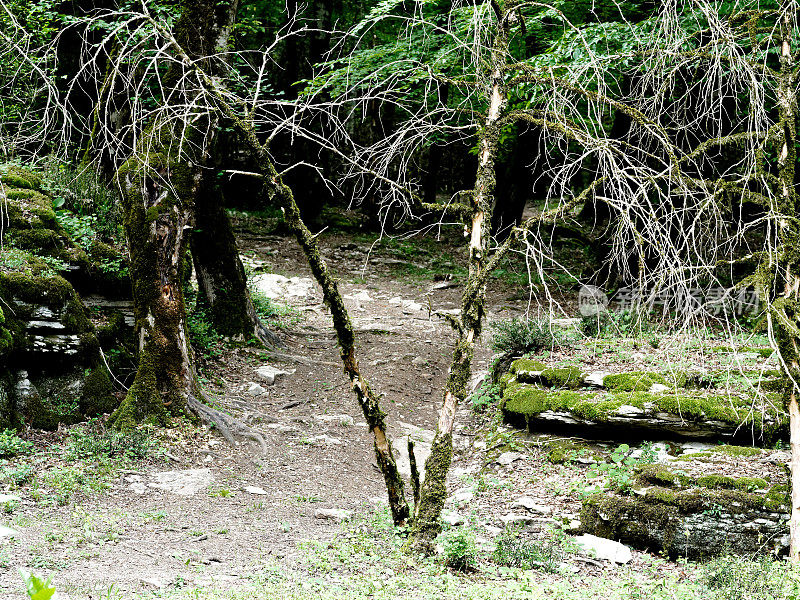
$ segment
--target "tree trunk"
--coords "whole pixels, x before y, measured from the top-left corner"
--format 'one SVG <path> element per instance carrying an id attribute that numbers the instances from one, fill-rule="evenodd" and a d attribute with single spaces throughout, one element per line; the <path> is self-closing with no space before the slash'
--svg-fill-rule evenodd
<path id="1" fill-rule="evenodd" d="M 251 134 L 252 147 L 258 151 L 267 180 L 271 183 L 285 214 L 286 222 L 303 250 L 315 278 L 322 288 L 325 302 L 330 311 L 340 347 L 340 353 L 345 373 L 348 377 L 368 426 L 373 435 L 374 449 L 377 463 L 384 477 L 390 508 L 395 526 L 404 526 L 411 513 L 404 492 L 404 484 L 397 467 L 391 443 L 386 432 L 385 413 L 381 410 L 378 397 L 374 394 L 365 378 L 361 375 L 356 356 L 355 338 L 351 321 L 336 282 L 320 253 L 316 238 L 304 224 L 290 188 L 283 183 L 274 166 L 263 148 L 257 146 L 255 136 Z"/>
<path id="2" fill-rule="evenodd" d="M 198 302 L 207 309 L 209 317 L 217 332 L 225 336 L 247 339 L 255 338 L 269 348 L 281 347 L 282 343 L 277 336 L 266 328 L 257 315 L 248 288 L 245 270 L 240 259 L 235 236 L 221 194 L 211 179 L 210 172 L 206 172 L 203 176 L 199 192 L 195 202 L 195 225 L 191 234 L 191 252 L 199 289 Z"/>
<path id="3" fill-rule="evenodd" d="M 777 94 L 779 113 L 778 158 L 777 228 L 777 246 L 773 256 L 776 264 L 761 265 L 763 272 L 772 274 L 769 316 L 775 334 L 782 366 L 787 377 L 786 402 L 790 420 L 791 479 L 790 558 L 793 562 L 800 562 L 800 410 L 797 397 L 800 390 L 800 279 L 800 226 L 798 220 L 800 209 L 795 183 L 797 107 L 794 79 L 796 75 L 791 43 L 793 28 L 793 12 L 788 2 L 783 2 L 780 9 L 781 63 Z"/>
<path id="4" fill-rule="evenodd" d="M 185 414 L 188 408 L 194 413 L 207 415 L 197 399 L 200 394 L 187 335 L 183 289 L 187 233 L 194 221 L 194 205 L 200 189 L 203 169 L 217 124 L 200 119 L 184 129 L 182 122 L 165 125 L 153 123 L 144 135 L 137 152 L 118 170 L 117 179 L 123 194 L 124 225 L 131 259 L 131 275 L 139 355 L 137 373 L 126 397 L 112 416 L 112 423 L 119 428 L 127 428 L 147 420 L 165 425 L 169 415 Z M 193 60 L 215 54 L 225 47 L 238 6 L 238 0 L 220 3 L 214 1 L 192 2 L 184 0 L 182 14 L 174 26 L 174 37 Z M 182 80 L 182 71 L 187 65 L 174 62 L 163 80 L 173 87 Z M 171 88 L 169 102 L 192 104 L 181 87 Z M 174 141 L 182 135 L 185 142 L 183 148 L 202 148 L 190 157 L 186 150 L 174 150 Z M 208 64 L 209 72 L 215 72 L 215 65 Z"/>
<path id="5" fill-rule="evenodd" d="M 447 476 L 452 462 L 453 446 L 452 434 L 457 406 L 467 395 L 476 338 L 480 336 L 484 312 L 486 281 L 486 266 L 495 200 L 494 196 L 496 184 L 495 166 L 499 133 L 496 123 L 503 113 L 506 102 L 503 86 L 503 65 L 507 43 L 506 19 L 509 13 L 502 8 L 497 15 L 498 21 L 492 56 L 491 85 L 488 108 L 480 141 L 479 162 L 474 193 L 469 252 L 469 275 L 462 294 L 461 317 L 458 326 L 459 338 L 453 353 L 450 371 L 430 455 L 425 464 L 425 476 L 413 524 L 413 544 L 422 551 L 431 551 L 433 540 L 441 529 L 440 517 L 447 495 Z"/>
<path id="6" fill-rule="evenodd" d="M 135 157 L 120 169 L 118 178 L 123 191 L 124 224 L 130 251 L 134 306 L 139 355 L 137 373 L 125 399 L 112 417 L 113 424 L 120 428 L 128 428 L 146 421 L 166 425 L 169 415 L 185 413 L 189 397 L 196 393 L 196 381 L 191 352 L 186 335 L 183 290 L 185 262 L 186 231 L 191 221 L 191 212 L 185 200 L 193 197 L 197 188 L 197 179 L 185 165 L 160 157 L 145 165 Z M 172 189 L 181 189 L 181 197 L 176 197 Z"/>

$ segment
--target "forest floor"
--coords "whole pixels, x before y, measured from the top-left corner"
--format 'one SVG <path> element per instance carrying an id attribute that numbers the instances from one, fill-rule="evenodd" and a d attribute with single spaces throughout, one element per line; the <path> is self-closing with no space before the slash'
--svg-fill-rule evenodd
<path id="1" fill-rule="evenodd" d="M 518 434 L 499 423 L 495 408 L 478 413 L 463 405 L 458 412 L 447 516 L 453 523 L 466 519 L 480 553 L 474 570 L 464 574 L 447 569 L 437 557 L 422 559 L 403 551 L 403 537 L 391 528 L 382 478 L 375 464 L 371 438 L 341 369 L 336 340 L 319 292 L 295 243 L 253 219 L 238 220 L 241 249 L 254 273 L 277 273 L 296 280 L 261 279 L 264 286 L 283 287 L 285 352 L 300 360 L 278 360 L 259 348 L 218 346 L 200 361 L 203 385 L 216 406 L 242 418 L 265 435 L 266 449 L 245 442 L 233 448 L 212 432 L 187 423 L 153 434 L 159 445 L 150 458 L 125 461 L 94 456 L 89 449 L 91 432 L 81 427 L 51 433 L 27 432 L 37 452 L 7 462 L 0 490 L 20 498 L 4 503 L 0 521 L 18 532 L 14 539 L 0 546 L 0 598 L 22 598 L 25 590 L 17 568 L 51 576 L 62 598 L 167 598 L 547 598 L 704 598 L 698 584 L 701 573 L 695 565 L 634 551 L 631 563 L 622 566 L 579 556 L 562 530 L 577 518 L 587 464 L 551 464 L 541 437 Z M 380 394 L 394 440 L 410 435 L 423 449 L 432 434 L 451 355 L 452 330 L 434 311 L 458 309 L 460 288 L 448 284 L 462 258 L 449 242 L 374 241 L 374 237 L 333 234 L 319 236 L 326 255 L 340 277 L 357 334 L 362 372 Z M 542 507 L 536 518 L 526 519 L 526 534 L 541 541 L 549 568 L 530 571 L 498 567 L 489 560 L 495 536 L 523 510 L 513 504 L 523 495 Z M 488 321 L 522 316 L 528 307 L 528 291 L 519 284 L 526 274 L 509 271 L 489 290 Z M 474 373 L 485 373 L 492 356 L 487 333 L 477 347 Z M 256 371 L 266 364 L 288 371 L 271 385 Z M 517 453 L 507 465 L 496 460 L 510 449 Z"/>

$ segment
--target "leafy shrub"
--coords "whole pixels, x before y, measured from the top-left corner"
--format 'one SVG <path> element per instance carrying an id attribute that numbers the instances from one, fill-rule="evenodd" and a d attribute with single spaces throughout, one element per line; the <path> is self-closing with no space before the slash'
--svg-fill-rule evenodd
<path id="1" fill-rule="evenodd" d="M 33 444 L 18 437 L 15 431 L 7 429 L 0 432 L 0 457 L 11 457 L 28 453 L 33 449 Z"/>
<path id="2" fill-rule="evenodd" d="M 52 575 L 44 581 L 25 570 L 19 569 L 21 575 L 25 583 L 27 594 L 31 600 L 48 600 L 55 595 L 56 589 L 51 585 Z"/>
<path id="3" fill-rule="evenodd" d="M 768 557 L 761 557 L 757 559 L 751 559 L 735 556 L 723 556 L 712 560 L 704 566 L 701 581 L 708 592 L 707 600 L 775 600 L 798 596 L 787 596 L 787 588 L 790 583 L 788 564 L 775 561 Z M 794 582 L 794 592 L 798 592 L 797 582 Z"/>
<path id="4" fill-rule="evenodd" d="M 459 527 L 444 532 L 439 536 L 439 540 L 443 548 L 442 557 L 446 566 L 455 570 L 465 572 L 476 569 L 478 552 L 476 544 L 476 536 L 473 530 L 467 527 Z"/>
<path id="5" fill-rule="evenodd" d="M 119 431 L 107 429 L 99 419 L 91 419 L 86 423 L 71 429 L 68 435 L 66 450 L 67 458 L 73 460 L 82 459 L 117 458 L 133 460 L 151 457 L 159 448 L 158 441 L 153 437 L 151 428 L 143 427 L 128 431 Z"/>
<path id="6" fill-rule="evenodd" d="M 526 320 L 520 319 L 497 321 L 491 325 L 494 331 L 492 343 L 492 349 L 496 352 L 500 352 L 515 356 L 531 353 L 539 352 L 543 350 L 558 347 L 569 346 L 570 338 L 561 330 L 553 328 L 547 320 L 543 319 Z"/>
<path id="7" fill-rule="evenodd" d="M 524 540 L 520 538 L 518 529 L 507 529 L 497 539 L 493 557 L 494 562 L 502 566 L 526 569 L 539 569 L 552 573 L 559 573 L 560 567 L 567 557 L 568 553 L 563 535 L 559 536 L 550 536 L 542 540 Z"/>

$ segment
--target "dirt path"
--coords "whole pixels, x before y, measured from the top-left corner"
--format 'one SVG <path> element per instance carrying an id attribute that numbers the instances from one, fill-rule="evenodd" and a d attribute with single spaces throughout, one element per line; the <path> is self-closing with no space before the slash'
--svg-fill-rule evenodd
<path id="1" fill-rule="evenodd" d="M 364 515 L 386 500 L 382 479 L 374 463 L 371 439 L 340 366 L 336 341 L 319 292 L 292 241 L 278 236 L 242 235 L 242 249 L 254 265 L 291 277 L 291 295 L 282 298 L 300 315 L 299 322 L 284 333 L 290 353 L 305 359 L 300 361 L 265 360 L 263 351 L 247 348 L 226 351 L 220 359 L 205 362 L 201 370 L 205 385 L 218 406 L 243 418 L 265 434 L 266 452 L 262 455 L 253 444 L 231 448 L 215 436 L 174 431 L 178 443 L 168 451 L 173 458 L 121 475 L 107 492 L 77 496 L 64 506 L 43 507 L 23 489 L 9 523 L 19 531 L 15 543 L 1 547 L 0 598 L 20 597 L 21 588 L 17 566 L 55 575 L 59 588 L 73 597 L 93 597 L 113 584 L 121 594 L 189 585 L 228 587 L 265 569 L 275 561 L 289 567 L 297 562 L 303 540 L 324 540 L 339 529 L 335 518 L 321 518 L 320 509 L 338 509 Z M 450 359 L 453 335 L 446 323 L 430 311 L 458 309 L 459 289 L 448 284 L 396 275 L 404 260 L 375 256 L 365 270 L 371 246 L 353 244 L 344 238 L 330 237 L 324 240 L 327 255 L 343 278 L 341 289 L 346 298 L 357 333 L 363 373 L 380 393 L 394 439 L 410 434 L 422 442 L 431 435 Z M 524 301 L 507 300 L 508 290 L 490 299 L 490 318 L 522 312 Z M 473 446 L 469 410 L 462 410 L 455 447 L 463 449 Z M 177 481 L 184 489 L 169 492 L 170 478 L 156 473 L 190 470 L 196 481 Z M 294 373 L 278 376 L 272 386 L 256 371 L 265 364 Z M 490 352 L 484 347 L 478 348 L 475 372 L 485 370 Z M 457 453 L 455 476 L 470 468 Z"/>

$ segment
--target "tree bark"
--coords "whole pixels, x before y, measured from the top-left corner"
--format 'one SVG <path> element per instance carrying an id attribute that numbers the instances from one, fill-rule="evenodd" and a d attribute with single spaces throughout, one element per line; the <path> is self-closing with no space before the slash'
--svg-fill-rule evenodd
<path id="1" fill-rule="evenodd" d="M 491 81 L 488 100 L 489 104 L 480 138 L 479 162 L 473 198 L 469 252 L 469 274 L 462 294 L 461 317 L 458 326 L 458 339 L 453 354 L 450 370 L 431 451 L 425 465 L 425 476 L 413 524 L 413 545 L 423 551 L 431 551 L 433 540 L 441 530 L 440 517 L 447 495 L 447 476 L 452 462 L 453 448 L 452 434 L 458 403 L 467 396 L 475 341 L 480 335 L 483 321 L 486 283 L 486 265 L 488 256 L 492 217 L 494 211 L 496 179 L 495 170 L 499 132 L 496 124 L 502 115 L 506 104 L 506 98 L 503 88 L 503 66 L 507 45 L 507 18 L 509 14 L 502 3 L 498 3 L 497 28 L 492 51 Z"/>
<path id="2" fill-rule="evenodd" d="M 192 257 L 199 289 L 198 302 L 207 309 L 209 317 L 217 332 L 225 336 L 244 339 L 255 338 L 269 348 L 282 347 L 280 339 L 263 324 L 256 313 L 247 284 L 246 274 L 240 258 L 234 233 L 221 194 L 211 179 L 211 172 L 207 171 L 203 176 L 199 192 L 195 202 L 195 224 L 190 237 Z"/>
<path id="3" fill-rule="evenodd" d="M 796 67 L 792 51 L 793 13 L 789 2 L 781 2 L 778 26 L 781 39 L 780 70 L 777 94 L 779 113 L 778 155 L 777 226 L 777 247 L 773 255 L 775 263 L 761 266 L 763 272 L 771 274 L 769 317 L 774 331 L 783 369 L 787 377 L 785 398 L 790 420 L 791 480 L 790 559 L 795 563 L 800 562 L 800 408 L 797 403 L 800 389 L 800 226 L 798 220 L 800 208 L 795 182 L 797 112 L 797 93 L 795 87 Z"/>
<path id="4" fill-rule="evenodd" d="M 139 355 L 137 373 L 126 397 L 112 416 L 112 423 L 119 428 L 128 428 L 145 421 L 167 424 L 169 415 L 184 414 L 188 411 L 207 416 L 207 411 L 199 407 L 200 392 L 187 335 L 183 288 L 187 234 L 194 221 L 194 206 L 200 190 L 203 169 L 216 127 L 216 122 L 202 119 L 184 128 L 185 123 L 151 124 L 137 151 L 118 171 L 117 179 L 123 194 L 124 226 L 131 258 L 131 275 Z M 212 55 L 225 47 L 238 6 L 238 0 L 220 3 L 213 1 L 191 2 L 184 0 L 182 14 L 174 26 L 174 36 L 193 61 Z M 189 66 L 173 64 L 163 80 L 173 86 L 181 80 L 181 72 Z M 181 89 L 175 87 L 166 101 L 190 103 Z M 201 148 L 190 155 L 188 150 L 175 151 L 174 143 L 182 134 L 184 142 L 183 148 Z M 207 67 L 212 74 L 216 68 L 210 63 Z"/>

